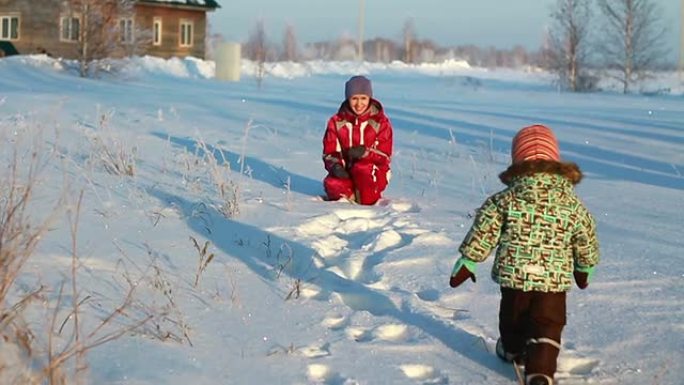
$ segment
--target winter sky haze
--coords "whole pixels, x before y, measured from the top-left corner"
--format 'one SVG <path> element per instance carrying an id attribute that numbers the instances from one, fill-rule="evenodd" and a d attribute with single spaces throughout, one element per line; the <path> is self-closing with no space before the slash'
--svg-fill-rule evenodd
<path id="1" fill-rule="evenodd" d="M 434 0 L 366 0 L 365 5 L 365 38 L 384 37 L 399 40 L 406 20 L 413 19 L 417 36 L 421 39 L 430 39 L 441 45 L 471 44 L 509 48 L 519 44 L 529 49 L 537 49 L 541 44 L 545 29 L 550 23 L 549 13 L 556 0 L 518 0 L 514 1 L 492 0 L 464 1 Z M 212 32 L 222 34 L 227 40 L 244 41 L 257 19 L 263 19 L 270 39 L 275 43 L 280 43 L 285 26 L 289 24 L 294 26 L 300 42 L 304 43 L 332 39 L 345 35 L 355 37 L 357 34 L 361 0 L 340 1 L 322 0 L 218 0 L 221 6 L 210 18 Z M 667 47 L 672 53 L 669 60 L 674 61 L 678 56 L 680 0 L 655 0 L 661 9 L 667 30 Z"/>

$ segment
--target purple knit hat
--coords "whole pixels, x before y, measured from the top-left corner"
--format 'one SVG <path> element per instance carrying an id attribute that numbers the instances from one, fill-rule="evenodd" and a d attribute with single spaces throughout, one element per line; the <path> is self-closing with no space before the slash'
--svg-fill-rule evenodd
<path id="1" fill-rule="evenodd" d="M 363 76 L 352 76 L 345 84 L 345 99 L 348 99 L 354 95 L 362 94 L 368 96 L 372 99 L 372 88 L 370 80 Z"/>

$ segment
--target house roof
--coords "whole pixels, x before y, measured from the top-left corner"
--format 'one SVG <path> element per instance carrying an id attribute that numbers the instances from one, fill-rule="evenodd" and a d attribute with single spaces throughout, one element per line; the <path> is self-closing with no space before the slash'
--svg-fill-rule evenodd
<path id="1" fill-rule="evenodd" d="M 174 5 L 195 7 L 211 9 L 219 8 L 221 6 L 214 0 L 137 0 L 141 3 L 153 3 Z"/>

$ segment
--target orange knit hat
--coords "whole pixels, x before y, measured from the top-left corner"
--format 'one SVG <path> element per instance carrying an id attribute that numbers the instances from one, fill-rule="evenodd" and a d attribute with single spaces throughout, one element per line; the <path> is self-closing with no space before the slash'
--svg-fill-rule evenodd
<path id="1" fill-rule="evenodd" d="M 518 163 L 529 160 L 534 160 L 543 159 L 555 161 L 560 161 L 560 153 L 557 139 L 551 129 L 542 125 L 533 125 L 524 128 L 519 131 L 513 139 L 511 153 L 513 163 Z"/>

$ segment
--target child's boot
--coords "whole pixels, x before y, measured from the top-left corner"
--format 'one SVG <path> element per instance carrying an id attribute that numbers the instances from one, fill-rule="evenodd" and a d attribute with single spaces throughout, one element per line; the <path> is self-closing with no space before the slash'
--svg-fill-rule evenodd
<path id="1" fill-rule="evenodd" d="M 542 337 L 529 339 L 526 351 L 526 385 L 554 385 L 553 377 L 557 367 L 557 359 L 561 346 L 559 342 L 551 338 Z"/>
<path id="2" fill-rule="evenodd" d="M 508 363 L 516 362 L 517 363 L 522 363 L 521 356 L 520 354 L 506 351 L 500 337 L 496 344 L 496 353 L 499 358 L 504 361 Z"/>
<path id="3" fill-rule="evenodd" d="M 530 374 L 526 375 L 526 385 L 553 385 L 553 379 L 547 376 L 547 375 L 537 373 L 535 374 Z"/>

